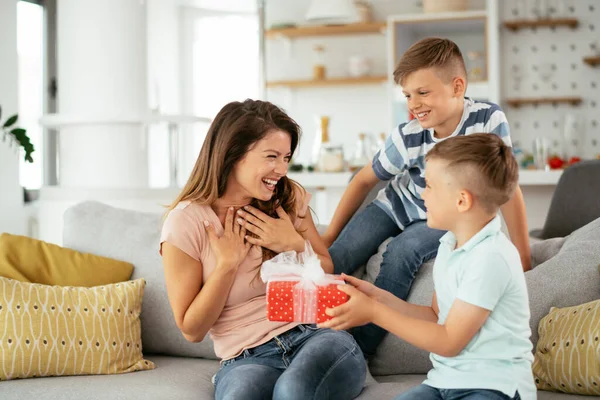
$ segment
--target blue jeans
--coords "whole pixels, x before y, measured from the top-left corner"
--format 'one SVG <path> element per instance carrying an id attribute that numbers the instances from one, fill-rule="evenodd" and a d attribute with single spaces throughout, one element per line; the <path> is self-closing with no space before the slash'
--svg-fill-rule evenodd
<path id="1" fill-rule="evenodd" d="M 299 325 L 264 344 L 245 351 L 238 357 L 224 361 L 215 378 L 215 400 L 243 400 L 282 399 L 290 400 L 297 399 L 352 399 L 358 396 L 362 390 L 366 377 L 366 365 L 364 357 L 352 336 L 346 332 L 327 329 L 318 329 L 313 325 Z"/>
<path id="2" fill-rule="evenodd" d="M 334 265 L 335 274 L 351 274 L 362 265 L 366 264 L 369 258 L 376 253 L 380 244 L 390 237 L 395 237 L 388 245 L 384 253 L 380 271 L 374 283 L 378 287 L 387 291 L 404 300 L 408 297 L 410 288 L 421 265 L 436 256 L 439 245 L 439 240 L 446 232 L 429 228 L 425 221 L 416 222 L 408 226 L 402 231 L 390 217 L 380 208 L 371 202 L 364 210 L 353 217 L 329 249 Z M 366 357 L 374 355 L 377 347 L 388 332 L 372 323 L 364 326 L 354 328 L 350 330 Z"/>
<path id="3" fill-rule="evenodd" d="M 422 384 L 396 397 L 394 400 L 520 400 L 520 397 L 518 393 L 512 398 L 499 391 L 483 389 L 439 389 L 423 384 Z"/>

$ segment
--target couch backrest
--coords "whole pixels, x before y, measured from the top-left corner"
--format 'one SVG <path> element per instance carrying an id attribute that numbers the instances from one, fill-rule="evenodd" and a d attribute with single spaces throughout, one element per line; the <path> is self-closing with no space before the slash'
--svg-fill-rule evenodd
<path id="1" fill-rule="evenodd" d="M 98 202 L 84 202 L 65 211 L 63 238 L 64 246 L 74 249 L 132 263 L 134 267 L 132 279 L 144 278 L 147 284 L 145 290 L 141 317 L 142 329 L 142 343 L 144 352 L 158 354 L 216 359 L 212 342 L 208 337 L 201 343 L 189 343 L 182 335 L 176 325 L 168 300 L 161 258 L 159 254 L 159 243 L 162 224 L 162 215 L 145 213 L 114 208 Z"/>
<path id="2" fill-rule="evenodd" d="M 566 169 L 560 178 L 555 190 L 541 234 L 542 238 L 549 238 L 566 236 L 577 229 L 600 217 L 600 160 L 588 160 L 573 165 Z"/>
<path id="3" fill-rule="evenodd" d="M 144 278 L 147 283 L 144 298 L 142 316 L 142 340 L 145 353 L 151 353 L 216 359 L 212 342 L 208 337 L 200 344 L 189 343 L 183 338 L 174 321 L 167 297 L 161 259 L 158 250 L 163 215 L 144 213 L 119 209 L 95 202 L 85 202 L 71 208 L 64 214 L 64 245 L 71 248 L 129 262 L 134 265 L 133 279 Z M 538 338 L 537 329 L 540 319 L 549 312 L 551 307 L 566 307 L 585 303 L 600 298 L 600 276 L 598 269 L 600 262 L 600 219 L 597 219 L 564 239 L 555 239 L 533 244 L 532 251 L 535 269 L 526 273 L 530 301 L 532 338 L 535 346 Z M 427 353 L 408 345 L 392 335 L 387 336 L 370 366 L 374 375 L 387 375 L 403 373 L 426 373 L 430 366 Z M 408 300 L 413 303 L 429 304 L 433 290 L 431 262 L 422 267 L 414 283 Z M 376 264 L 378 257 L 374 257 L 369 264 Z"/>

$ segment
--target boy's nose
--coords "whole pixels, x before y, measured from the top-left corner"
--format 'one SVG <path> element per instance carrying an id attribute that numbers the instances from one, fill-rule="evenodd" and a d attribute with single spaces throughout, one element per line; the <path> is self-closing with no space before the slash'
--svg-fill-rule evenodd
<path id="1" fill-rule="evenodd" d="M 412 98 L 408 100 L 408 105 L 410 109 L 414 111 L 418 110 L 418 107 L 419 109 L 421 105 L 419 101 L 415 100 L 413 100 Z"/>

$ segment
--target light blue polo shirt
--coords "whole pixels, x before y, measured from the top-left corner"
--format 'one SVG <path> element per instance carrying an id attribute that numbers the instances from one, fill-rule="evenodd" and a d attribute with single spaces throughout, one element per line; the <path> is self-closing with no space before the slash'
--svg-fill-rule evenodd
<path id="1" fill-rule="evenodd" d="M 456 357 L 444 357 L 431 353 L 430 358 L 434 366 L 424 383 L 433 387 L 444 389 L 474 388 L 498 390 L 513 398 L 518 389 L 521 399 L 537 399 L 531 366 L 533 361 L 531 334 L 529 323 L 530 315 L 526 283 L 518 251 L 510 241 L 501 231 L 501 218 L 497 216 L 461 247 L 456 249 L 456 237 L 450 231 L 440 239 L 440 245 L 433 269 L 433 277 L 439 310 L 438 324 L 444 324 L 453 303 L 456 299 L 490 310 L 490 315 L 480 330 Z"/>

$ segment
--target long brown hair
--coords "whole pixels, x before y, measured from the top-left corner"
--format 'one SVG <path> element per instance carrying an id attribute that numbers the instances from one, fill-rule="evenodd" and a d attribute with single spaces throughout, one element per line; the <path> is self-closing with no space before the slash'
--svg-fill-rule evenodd
<path id="1" fill-rule="evenodd" d="M 182 201 L 192 201 L 204 205 L 212 205 L 216 200 L 224 195 L 229 177 L 234 167 L 245 155 L 253 144 L 261 140 L 272 130 L 280 130 L 289 134 L 291 139 L 291 152 L 292 156 L 297 147 L 301 134 L 301 130 L 298 124 L 281 109 L 270 102 L 248 99 L 243 102 L 231 102 L 224 106 L 213 120 L 191 174 L 183 189 L 169 208 L 169 212 Z M 296 194 L 305 191 L 299 184 L 284 176 L 278 181 L 271 199 L 267 201 L 253 199 L 250 205 L 274 218 L 278 218 L 276 210 L 280 205 L 293 221 L 297 216 Z M 276 255 L 272 250 L 262 248 L 263 260 L 269 259 Z"/>

